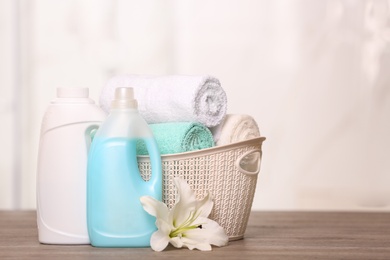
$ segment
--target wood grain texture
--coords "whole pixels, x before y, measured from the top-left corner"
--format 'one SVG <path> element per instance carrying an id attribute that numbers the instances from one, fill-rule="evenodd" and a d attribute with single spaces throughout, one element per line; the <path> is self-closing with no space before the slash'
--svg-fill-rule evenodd
<path id="1" fill-rule="evenodd" d="M 36 216 L 35 211 L 0 211 L 0 259 L 143 259 L 199 259 L 203 258 L 212 259 L 390 259 L 390 213 L 366 212 L 252 212 L 244 239 L 237 241 L 230 242 L 228 246 L 221 248 L 214 247 L 212 252 L 191 251 L 187 249 L 177 249 L 170 247 L 162 252 L 155 252 L 148 248 L 96 248 L 87 245 L 73 246 L 41 245 L 37 239 Z"/>

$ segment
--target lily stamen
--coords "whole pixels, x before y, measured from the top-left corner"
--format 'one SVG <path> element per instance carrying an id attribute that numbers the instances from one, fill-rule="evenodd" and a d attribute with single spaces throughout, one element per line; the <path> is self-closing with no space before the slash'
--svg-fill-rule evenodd
<path id="1" fill-rule="evenodd" d="M 172 238 L 173 237 L 179 236 L 178 235 L 190 230 L 193 229 L 199 228 L 202 229 L 202 224 L 198 225 L 191 225 L 199 216 L 201 213 L 202 212 L 191 211 L 189 215 L 185 221 L 168 235 Z"/>

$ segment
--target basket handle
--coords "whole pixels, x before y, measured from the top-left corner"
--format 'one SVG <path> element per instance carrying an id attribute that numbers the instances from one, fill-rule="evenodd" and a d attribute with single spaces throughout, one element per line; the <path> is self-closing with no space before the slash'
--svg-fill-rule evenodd
<path id="1" fill-rule="evenodd" d="M 235 163 L 235 165 L 240 172 L 247 175 L 256 175 L 259 173 L 260 169 L 262 156 L 262 152 L 261 149 L 253 149 L 245 152 L 245 153 L 238 157 Z M 249 171 L 243 168 L 241 164 L 243 159 L 249 155 L 255 153 L 259 153 L 259 157 L 257 162 L 256 169 L 253 171 Z"/>

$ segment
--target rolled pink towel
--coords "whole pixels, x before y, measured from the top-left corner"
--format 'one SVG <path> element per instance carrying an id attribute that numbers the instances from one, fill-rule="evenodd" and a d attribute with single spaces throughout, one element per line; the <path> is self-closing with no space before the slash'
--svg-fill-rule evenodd
<path id="1" fill-rule="evenodd" d="M 250 115 L 240 114 L 227 114 L 222 122 L 217 126 L 210 128 L 214 138 L 215 144 L 218 146 L 237 142 L 261 136 L 258 125 L 254 119 Z"/>

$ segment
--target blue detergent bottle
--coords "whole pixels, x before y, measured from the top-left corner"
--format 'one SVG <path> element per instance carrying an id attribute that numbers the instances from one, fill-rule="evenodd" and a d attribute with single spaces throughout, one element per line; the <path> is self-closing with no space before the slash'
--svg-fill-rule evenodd
<path id="1" fill-rule="evenodd" d="M 87 224 L 89 237 L 92 245 L 98 247 L 150 247 L 150 237 L 156 230 L 155 219 L 144 210 L 140 202 L 140 197 L 146 195 L 151 196 L 161 201 L 162 197 L 162 175 L 161 156 L 151 130 L 144 119 L 139 114 L 137 108 L 137 101 L 133 98 L 133 88 L 116 88 L 115 97 L 112 103 L 110 113 L 96 133 L 89 152 L 87 178 Z M 137 161 L 136 146 L 140 139 L 145 143 L 149 153 L 152 171 L 149 181 L 144 181 L 140 174 Z"/>

